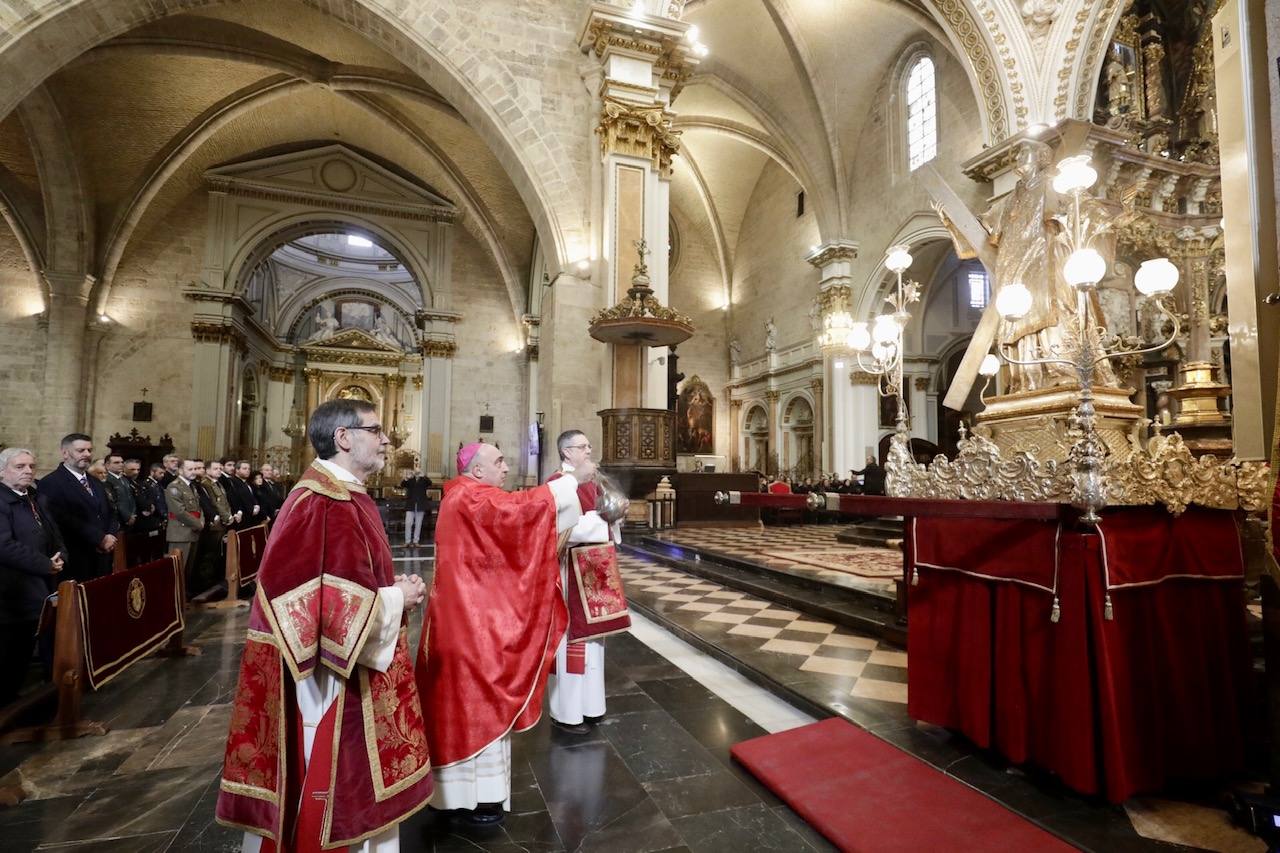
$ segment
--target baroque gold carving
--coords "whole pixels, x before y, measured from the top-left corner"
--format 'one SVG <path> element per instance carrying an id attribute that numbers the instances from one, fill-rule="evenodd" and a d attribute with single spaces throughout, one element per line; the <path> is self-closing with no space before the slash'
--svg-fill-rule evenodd
<path id="1" fill-rule="evenodd" d="M 1003 139 L 1009 135 L 1009 124 L 1002 97 L 1000 79 L 1004 72 L 999 69 L 994 58 L 987 50 L 985 39 L 963 3 L 958 0 L 932 0 L 933 4 L 950 25 L 958 41 L 963 47 L 978 80 L 987 114 L 989 135 L 992 140 Z"/>
<path id="2" fill-rule="evenodd" d="M 427 358 L 453 358 L 457 350 L 457 345 L 455 341 L 428 340 L 421 343 L 421 351 L 423 356 Z"/>
<path id="3" fill-rule="evenodd" d="M 192 337 L 198 342 L 229 343 L 242 351 L 247 351 L 247 341 L 245 335 L 239 330 L 232 326 L 213 323 L 207 323 L 196 321 L 191 324 Z"/>
<path id="4" fill-rule="evenodd" d="M 1270 474 L 1267 464 L 1229 459 L 1222 462 L 1210 454 L 1195 458 L 1177 433 L 1152 437 L 1145 448 L 1132 440 L 1127 453 L 1108 455 L 1103 466 L 1108 505 L 1164 505 L 1171 513 L 1180 514 L 1192 503 L 1211 508 L 1260 512 L 1265 508 Z M 1033 452 L 1021 451 L 1006 455 L 980 429 L 975 435 L 962 435 L 954 462 L 940 455 L 929 466 L 915 462 L 907 446 L 895 439 L 890 448 L 886 482 L 888 494 L 899 497 L 924 497 L 948 499 L 1071 502 L 1074 488 L 1072 466 L 1061 461 L 1039 459 Z"/>
<path id="5" fill-rule="evenodd" d="M 879 386 L 880 377 L 877 375 L 858 370 L 850 371 L 850 381 L 853 386 Z"/>
<path id="6" fill-rule="evenodd" d="M 679 150 L 681 132 L 672 128 L 673 115 L 661 105 L 642 106 L 605 96 L 596 132 L 600 135 L 602 148 L 605 153 L 615 153 L 648 158 L 661 174 L 670 175 L 672 158 Z"/>
<path id="7" fill-rule="evenodd" d="M 281 382 L 293 382 L 295 375 L 295 369 L 292 367 L 270 366 L 267 370 L 267 375 L 269 380 Z"/>

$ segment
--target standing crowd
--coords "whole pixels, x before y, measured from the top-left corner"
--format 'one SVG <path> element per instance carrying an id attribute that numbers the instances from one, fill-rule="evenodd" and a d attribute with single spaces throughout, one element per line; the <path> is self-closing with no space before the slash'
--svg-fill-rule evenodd
<path id="1" fill-rule="evenodd" d="M 16 698 L 26 678 L 37 641 L 36 630 L 45 601 L 63 580 L 85 581 L 111 573 L 117 550 L 142 537 L 163 537 L 167 549 L 183 552 L 188 597 L 217 587 L 225 573 L 225 540 L 228 530 L 247 528 L 275 518 L 284 501 L 284 491 L 271 464 L 253 472 L 251 462 L 229 458 L 209 461 L 167 455 L 144 474 L 142 461 L 111 453 L 95 460 L 92 437 L 74 432 L 61 439 L 59 464 L 37 481 L 38 461 L 34 451 L 13 446 L 0 451 L 0 618 L 0 652 L 6 662 L 0 669 L 0 708 Z M 52 639 L 46 636 L 40 654 L 47 672 L 51 663 Z"/>

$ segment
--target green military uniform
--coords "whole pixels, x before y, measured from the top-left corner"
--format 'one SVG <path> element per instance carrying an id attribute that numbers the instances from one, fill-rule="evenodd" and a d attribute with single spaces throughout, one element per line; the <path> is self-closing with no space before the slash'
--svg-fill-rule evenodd
<path id="1" fill-rule="evenodd" d="M 223 532 L 231 526 L 230 521 L 232 512 L 229 501 L 221 482 L 221 478 L 217 479 L 205 477 L 200 480 L 213 502 L 216 510 L 217 520 L 210 520 L 211 529 L 218 532 Z"/>
<path id="2" fill-rule="evenodd" d="M 132 486 L 126 478 L 108 472 L 106 484 L 112 505 L 116 511 L 122 528 L 126 528 L 131 519 L 135 518 L 138 510 Z"/>
<path id="3" fill-rule="evenodd" d="M 170 550 L 178 550 L 183 556 L 186 577 L 189 585 L 192 579 L 193 563 L 193 549 L 205 524 L 198 497 L 190 484 L 181 477 L 176 477 L 166 488 L 165 492 L 168 511 L 167 542 Z"/>

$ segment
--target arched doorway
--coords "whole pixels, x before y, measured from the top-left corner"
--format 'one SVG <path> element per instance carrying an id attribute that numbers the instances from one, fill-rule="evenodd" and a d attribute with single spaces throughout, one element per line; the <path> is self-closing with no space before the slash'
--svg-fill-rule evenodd
<path id="1" fill-rule="evenodd" d="M 742 459 L 746 460 L 746 469 L 768 474 L 777 473 L 770 468 L 777 468 L 770 461 L 768 413 L 762 404 L 756 404 L 749 409 L 743 421 L 742 436 Z"/>
<path id="2" fill-rule="evenodd" d="M 814 446 L 814 416 L 812 404 L 804 395 L 796 395 L 785 405 L 783 416 L 783 425 L 782 472 L 794 478 L 813 477 L 816 473 Z"/>

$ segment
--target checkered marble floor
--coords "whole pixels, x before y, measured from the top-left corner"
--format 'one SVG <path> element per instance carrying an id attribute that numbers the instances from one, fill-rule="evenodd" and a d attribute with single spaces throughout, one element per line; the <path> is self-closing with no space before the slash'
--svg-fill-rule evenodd
<path id="1" fill-rule="evenodd" d="M 837 541 L 836 535 L 842 527 L 836 525 L 796 525 L 787 527 L 747 528 L 688 528 L 663 532 L 656 537 L 676 544 L 749 561 L 773 570 L 808 578 L 815 578 L 833 585 L 870 592 L 889 598 L 895 598 L 895 586 L 893 577 L 865 577 L 840 570 L 840 564 L 833 562 L 826 567 L 779 557 L 778 552 L 803 551 L 815 562 L 821 562 L 822 554 L 836 552 L 844 554 L 865 555 L 868 560 L 883 565 L 888 554 L 901 565 L 901 550 L 850 545 Z"/>
<path id="2" fill-rule="evenodd" d="M 716 644 L 785 683 L 815 687 L 824 704 L 846 697 L 887 703 L 904 708 L 907 698 L 907 656 L 902 649 L 769 602 L 630 554 L 619 554 L 619 566 L 630 600 L 642 604 Z"/>

